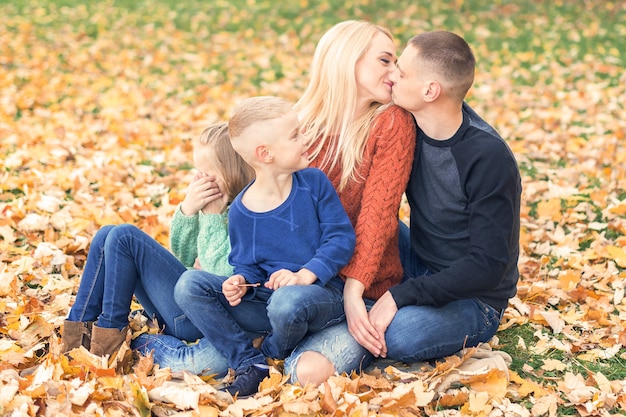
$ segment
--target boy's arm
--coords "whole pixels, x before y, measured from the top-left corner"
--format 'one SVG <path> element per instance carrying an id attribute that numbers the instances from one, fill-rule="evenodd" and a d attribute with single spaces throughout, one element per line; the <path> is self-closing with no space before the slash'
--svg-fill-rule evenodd
<path id="1" fill-rule="evenodd" d="M 321 283 L 326 285 L 330 279 L 338 275 L 339 271 L 349 262 L 353 254 L 356 241 L 354 229 L 333 186 L 326 176 L 322 171 L 316 169 L 318 190 L 318 214 L 319 224 L 322 234 L 320 241 L 320 245 L 312 259 L 301 267 L 314 274 Z"/>

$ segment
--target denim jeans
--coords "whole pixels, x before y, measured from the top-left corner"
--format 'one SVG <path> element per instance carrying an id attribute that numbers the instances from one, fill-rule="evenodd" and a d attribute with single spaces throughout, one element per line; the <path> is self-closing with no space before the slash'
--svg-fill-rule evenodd
<path id="1" fill-rule="evenodd" d="M 146 356 L 152 352 L 154 362 L 162 368 L 170 368 L 172 372 L 188 371 L 198 375 L 214 375 L 217 377 L 222 377 L 228 372 L 228 361 L 211 343 L 207 338 L 201 338 L 194 342 L 189 343 L 175 337 L 163 334 L 153 334 L 143 333 L 131 341 L 131 348 Z"/>
<path id="2" fill-rule="evenodd" d="M 341 291 L 330 287 L 323 287 L 315 285 L 299 286 L 289 286 L 273 291 L 261 287 L 250 289 L 239 305 L 231 307 L 222 293 L 222 283 L 225 278 L 204 271 L 188 270 L 181 276 L 175 288 L 175 299 L 191 320 L 216 349 L 226 358 L 230 367 L 237 370 L 259 363 L 265 363 L 265 356 L 280 359 L 284 358 L 306 334 L 320 330 L 343 320 L 344 316 Z M 253 348 L 251 335 L 266 335 L 261 349 Z"/>
<path id="3" fill-rule="evenodd" d="M 158 321 L 164 328 L 164 333 L 185 340 L 195 340 L 202 336 L 199 330 L 195 328 L 175 302 L 173 295 L 175 285 L 180 276 L 187 268 L 170 252 L 158 242 L 135 226 L 127 224 L 114 226 L 110 225 L 102 227 L 93 238 L 75 301 L 68 315 L 69 321 L 96 321 L 99 327 L 121 329 L 127 325 L 131 300 L 134 293 L 147 315 L 156 317 Z"/>
<path id="4" fill-rule="evenodd" d="M 440 358 L 451 355 L 466 347 L 471 347 L 490 340 L 497 330 L 500 322 L 500 312 L 476 299 L 464 299 L 453 302 L 441 307 L 423 306 L 405 306 L 398 311 L 386 331 L 387 358 L 408 363 Z M 314 351 L 322 354 L 335 366 L 335 370 L 340 373 L 363 369 L 376 359 L 349 334 L 346 323 L 342 323 L 305 338 L 285 361 L 285 371 L 291 378 L 292 382 L 297 382 L 296 367 L 301 354 L 306 351 Z M 411 276 L 430 275 L 431 273 L 419 260 L 411 250 L 408 229 L 405 225 L 400 224 L 400 252 L 406 279 Z M 373 300 L 365 300 L 368 310 L 373 304 Z"/>

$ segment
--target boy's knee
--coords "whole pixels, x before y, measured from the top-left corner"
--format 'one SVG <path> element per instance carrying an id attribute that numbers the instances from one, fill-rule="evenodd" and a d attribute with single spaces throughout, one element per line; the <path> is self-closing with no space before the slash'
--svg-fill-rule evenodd
<path id="1" fill-rule="evenodd" d="M 174 290 L 174 299 L 179 305 L 183 305 L 188 299 L 189 294 L 197 293 L 198 292 L 193 290 L 195 289 L 193 273 L 197 271 L 191 270 L 187 270 L 180 276 L 175 285 Z"/>
<path id="2" fill-rule="evenodd" d="M 316 386 L 319 385 L 328 380 L 335 372 L 333 364 L 324 356 L 318 352 L 306 351 L 300 357 L 296 366 L 295 372 L 299 383 L 303 386 L 309 384 Z"/>

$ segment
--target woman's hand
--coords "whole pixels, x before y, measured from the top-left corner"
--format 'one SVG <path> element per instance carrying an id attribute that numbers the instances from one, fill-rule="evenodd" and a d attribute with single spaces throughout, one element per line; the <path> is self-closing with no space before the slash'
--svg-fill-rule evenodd
<path id="1" fill-rule="evenodd" d="M 347 278 L 344 290 L 344 309 L 346 316 L 349 331 L 358 343 L 377 357 L 386 355 L 384 348 L 384 335 L 379 334 L 375 327 L 370 323 L 368 314 L 362 296 L 364 291 L 364 287 L 362 283 L 352 278 Z"/>
<path id="2" fill-rule="evenodd" d="M 248 289 L 248 286 L 243 286 L 240 284 L 245 284 L 245 278 L 241 275 L 233 275 L 224 281 L 222 285 L 222 291 L 229 304 L 234 307 L 240 303 L 242 298 L 246 293 Z"/>
<path id="3" fill-rule="evenodd" d="M 216 180 L 216 176 L 198 172 L 188 186 L 184 201 L 181 206 L 181 210 L 185 215 L 192 216 L 196 214 L 201 210 L 206 214 L 213 213 L 218 214 L 222 212 L 227 203 L 226 198 L 220 190 Z"/>

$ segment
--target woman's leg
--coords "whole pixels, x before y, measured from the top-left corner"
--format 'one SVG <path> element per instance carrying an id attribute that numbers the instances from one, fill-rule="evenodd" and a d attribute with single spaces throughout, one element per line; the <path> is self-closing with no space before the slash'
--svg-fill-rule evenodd
<path id="1" fill-rule="evenodd" d="M 336 373 L 342 374 L 365 369 L 374 359 L 370 352 L 357 343 L 348 330 L 346 321 L 314 333 L 307 335 L 303 340 L 285 360 L 285 373 L 290 376 L 292 383 L 298 382 L 303 385 L 307 383 L 320 384 Z"/>

